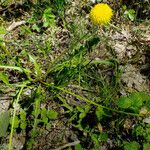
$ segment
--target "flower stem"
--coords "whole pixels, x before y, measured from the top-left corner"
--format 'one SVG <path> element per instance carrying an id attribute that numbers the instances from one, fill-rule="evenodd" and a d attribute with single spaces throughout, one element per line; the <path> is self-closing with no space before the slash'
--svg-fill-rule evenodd
<path id="1" fill-rule="evenodd" d="M 98 107 L 102 107 L 103 108 L 114 112 L 123 114 L 132 116 L 136 116 L 139 117 L 140 115 L 141 114 L 132 113 L 118 110 L 110 108 L 106 106 L 101 105 L 93 101 L 81 96 L 71 92 L 71 91 L 63 89 L 63 88 L 55 86 L 54 85 L 43 82 L 42 83 L 48 86 L 52 87 L 61 91 L 64 93 L 70 94 L 71 95 L 77 98 L 77 99 L 85 101 L 86 103 L 94 105 Z"/>

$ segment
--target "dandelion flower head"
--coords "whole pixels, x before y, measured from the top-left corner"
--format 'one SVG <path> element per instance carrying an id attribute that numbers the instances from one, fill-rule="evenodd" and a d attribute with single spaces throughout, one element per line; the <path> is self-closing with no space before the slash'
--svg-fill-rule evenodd
<path id="1" fill-rule="evenodd" d="M 112 17 L 113 13 L 112 9 L 109 7 L 109 5 L 102 3 L 98 3 L 100 4 L 97 4 L 91 9 L 90 14 L 90 18 L 92 22 L 96 25 L 101 25 L 108 24 L 110 21 Z"/>

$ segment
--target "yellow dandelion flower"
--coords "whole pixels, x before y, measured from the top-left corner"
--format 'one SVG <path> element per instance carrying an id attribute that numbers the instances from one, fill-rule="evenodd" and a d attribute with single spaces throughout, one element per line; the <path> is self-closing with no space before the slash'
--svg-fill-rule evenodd
<path id="1" fill-rule="evenodd" d="M 102 3 L 98 3 L 100 4 L 97 4 L 91 9 L 90 16 L 91 21 L 96 25 L 103 25 L 109 23 L 113 15 L 113 11 L 112 10 L 109 6 L 109 5 Z"/>

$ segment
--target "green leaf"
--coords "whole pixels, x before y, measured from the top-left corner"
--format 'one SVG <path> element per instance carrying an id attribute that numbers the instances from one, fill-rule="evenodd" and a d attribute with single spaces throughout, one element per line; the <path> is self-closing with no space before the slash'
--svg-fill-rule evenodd
<path id="1" fill-rule="evenodd" d="M 94 60 L 92 61 L 91 61 L 90 65 L 98 65 L 98 64 L 102 65 L 106 65 L 113 66 L 114 64 L 114 63 L 108 60 Z M 91 60 L 87 61 L 90 62 L 90 61 Z"/>
<path id="2" fill-rule="evenodd" d="M 148 93 L 144 92 L 138 92 L 139 94 L 139 98 L 140 96 L 143 102 L 148 101 L 150 101 L 150 95 L 149 97 Z"/>
<path id="3" fill-rule="evenodd" d="M 26 121 L 26 113 L 23 109 L 20 113 L 20 117 L 21 121 Z"/>
<path id="4" fill-rule="evenodd" d="M 145 137 L 146 141 L 150 143 L 150 126 L 148 126 L 145 131 L 146 135 Z"/>
<path id="5" fill-rule="evenodd" d="M 56 111 L 52 110 L 48 110 L 47 113 L 47 117 L 50 119 L 56 119 L 58 115 L 58 113 Z"/>
<path id="6" fill-rule="evenodd" d="M 19 67 L 14 66 L 10 66 L 0 65 L 0 68 L 13 70 L 17 70 L 21 72 L 23 72 L 23 69 Z"/>
<path id="7" fill-rule="evenodd" d="M 76 107 L 79 112 L 84 112 L 86 111 L 82 108 L 78 106 Z"/>
<path id="8" fill-rule="evenodd" d="M 9 112 L 8 111 L 6 112 L 0 113 L 0 137 L 2 137 L 6 135 L 6 133 L 9 123 Z"/>
<path id="9" fill-rule="evenodd" d="M 14 129 L 18 128 L 19 126 L 20 120 L 19 122 L 18 116 L 15 116 L 14 121 Z M 12 124 L 12 117 L 10 120 L 10 124 Z"/>
<path id="10" fill-rule="evenodd" d="M 29 74 L 31 71 L 27 69 L 21 67 L 13 66 L 0 65 L 0 68 L 6 69 L 15 70 L 22 72 L 24 72 L 27 76 L 30 80 L 31 79 Z"/>
<path id="11" fill-rule="evenodd" d="M 42 108 L 44 109 L 41 109 L 41 118 L 45 117 L 47 114 L 47 112 L 46 108 Z"/>
<path id="12" fill-rule="evenodd" d="M 128 108 L 130 107 L 132 103 L 130 99 L 128 97 L 124 96 L 120 97 L 118 101 L 118 106 L 121 108 L 125 108 L 123 109 Z"/>
<path id="13" fill-rule="evenodd" d="M 129 143 L 129 142 L 124 143 L 124 150 L 139 150 L 139 146 L 140 147 L 139 145 L 140 144 L 134 141 L 132 142 Z"/>
<path id="14" fill-rule="evenodd" d="M 32 33 L 32 32 L 28 26 L 22 26 L 20 31 L 20 35 L 27 35 Z"/>
<path id="15" fill-rule="evenodd" d="M 122 10 L 124 10 L 128 9 L 127 8 L 126 4 L 125 6 L 124 4 L 122 8 L 124 9 Z"/>
<path id="16" fill-rule="evenodd" d="M 38 26 L 39 25 L 35 24 L 32 26 L 32 29 L 37 31 L 38 32 L 42 31 L 41 30 Z"/>
<path id="17" fill-rule="evenodd" d="M 98 120 L 100 121 L 102 118 L 104 114 L 103 108 L 102 107 L 98 107 L 96 110 L 96 115 Z"/>
<path id="18" fill-rule="evenodd" d="M 62 103 L 64 104 L 60 105 L 66 108 L 71 112 L 73 111 L 73 106 L 72 108 L 69 104 L 65 103 Z"/>
<path id="19" fill-rule="evenodd" d="M 2 25 L 0 28 L 0 35 L 3 35 L 7 33 L 7 31 Z"/>
<path id="20" fill-rule="evenodd" d="M 135 15 L 130 13 L 128 15 L 130 20 L 133 21 L 134 21 L 135 17 Z"/>
<path id="21" fill-rule="evenodd" d="M 78 144 L 76 145 L 75 146 L 75 150 L 83 150 L 82 146 L 80 145 L 82 144 Z"/>
<path id="22" fill-rule="evenodd" d="M 143 135 L 145 132 L 144 128 L 142 126 L 139 126 L 135 127 L 136 136 L 143 136 Z"/>
<path id="23" fill-rule="evenodd" d="M 37 73 L 37 78 L 40 78 L 42 73 L 42 71 L 41 71 L 39 66 L 37 62 L 36 61 L 36 60 L 32 55 L 28 54 L 29 56 L 30 61 L 34 64 L 36 75 Z"/>
<path id="24" fill-rule="evenodd" d="M 108 139 L 108 134 L 106 133 L 101 133 L 98 138 L 99 142 L 100 141 L 106 142 Z"/>
<path id="25" fill-rule="evenodd" d="M 150 150 L 150 144 L 149 143 L 145 143 L 143 146 L 143 150 Z"/>
<path id="26" fill-rule="evenodd" d="M 92 142 L 93 140 L 95 144 L 98 145 L 99 145 L 98 135 L 96 134 L 92 134 L 91 136 Z"/>
<path id="27" fill-rule="evenodd" d="M 128 97 L 132 102 L 132 107 L 135 108 L 140 108 L 143 104 L 143 98 L 141 94 L 139 93 L 141 92 L 133 92 L 135 93 L 130 93 L 132 94 Z"/>
<path id="28" fill-rule="evenodd" d="M 150 111 L 150 99 L 148 102 L 147 100 L 146 106 Z"/>
<path id="29" fill-rule="evenodd" d="M 51 123 L 47 123 L 46 126 L 46 127 L 47 130 L 51 129 L 52 126 Z"/>
<path id="30" fill-rule="evenodd" d="M 43 27 L 48 27 L 49 26 L 49 22 L 44 22 Z"/>
<path id="31" fill-rule="evenodd" d="M 7 75 L 3 73 L 0 73 L 0 80 L 4 82 L 5 84 L 9 84 L 9 80 Z"/>
<path id="32" fill-rule="evenodd" d="M 42 95 L 41 90 L 42 90 L 40 85 L 39 85 L 35 92 L 35 101 L 33 106 L 34 108 L 32 112 L 32 113 L 34 116 L 34 120 L 32 132 L 35 133 L 36 133 L 37 129 L 36 130 L 38 123 L 42 120 L 38 119 L 38 115 L 39 116 L 41 111 L 40 106 L 42 99 Z"/>
<path id="33" fill-rule="evenodd" d="M 33 145 L 35 144 L 35 139 L 31 138 L 27 141 L 27 149 L 29 150 L 33 149 Z"/>
<path id="34" fill-rule="evenodd" d="M 45 125 L 48 124 L 48 118 L 46 116 L 42 118 L 42 121 Z"/>
<path id="35" fill-rule="evenodd" d="M 79 118 L 81 119 L 85 118 L 87 113 L 86 112 L 82 112 L 81 114 L 80 112 Z"/>
<path id="36" fill-rule="evenodd" d="M 22 121 L 20 124 L 20 128 L 23 130 L 25 130 L 27 125 L 27 123 Z"/>
<path id="37" fill-rule="evenodd" d="M 20 127 L 22 130 L 26 129 L 27 124 L 26 121 L 27 123 L 26 118 L 26 113 L 23 109 L 20 113 Z"/>
<path id="38" fill-rule="evenodd" d="M 136 20 L 135 19 L 135 10 L 131 9 L 127 10 L 124 12 L 124 15 L 130 19 L 132 21 Z"/>
<path id="39" fill-rule="evenodd" d="M 47 27 L 55 25 L 55 15 L 52 14 L 52 9 L 50 8 L 46 9 L 45 10 L 43 16 L 43 22 L 44 20 L 43 27 Z"/>

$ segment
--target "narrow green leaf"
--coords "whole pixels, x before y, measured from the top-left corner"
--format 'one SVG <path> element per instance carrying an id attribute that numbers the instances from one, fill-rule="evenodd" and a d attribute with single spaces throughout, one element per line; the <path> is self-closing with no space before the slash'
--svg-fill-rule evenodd
<path id="1" fill-rule="evenodd" d="M 23 72 L 23 69 L 19 67 L 14 66 L 10 66 L 0 65 L 0 68 L 13 70 L 17 70 L 21 72 Z"/>
<path id="2" fill-rule="evenodd" d="M 38 79 L 40 77 L 42 73 L 38 64 L 39 63 L 37 63 L 35 58 L 29 54 L 28 53 L 30 61 L 34 64 L 35 69 Z"/>
<path id="3" fill-rule="evenodd" d="M 2 137 L 6 135 L 6 133 L 9 123 L 9 112 L 8 111 L 6 112 L 0 113 L 0 137 Z"/>
<path id="4" fill-rule="evenodd" d="M 9 84 L 9 80 L 7 75 L 3 73 L 0 73 L 0 80 L 4 82 L 5 84 Z"/>

